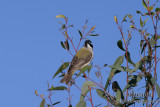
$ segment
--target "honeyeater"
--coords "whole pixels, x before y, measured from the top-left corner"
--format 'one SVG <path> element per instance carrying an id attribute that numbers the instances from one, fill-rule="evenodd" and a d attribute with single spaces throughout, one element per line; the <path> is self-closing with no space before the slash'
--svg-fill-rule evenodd
<path id="1" fill-rule="evenodd" d="M 90 64 L 91 61 L 93 57 L 93 46 L 91 41 L 90 40 L 86 40 L 84 43 L 83 47 L 78 51 L 74 57 L 73 57 L 68 70 L 66 75 L 62 78 L 60 82 L 63 83 L 65 82 L 67 84 L 71 81 L 72 77 L 75 72 L 76 71 L 81 69 L 87 65 Z"/>

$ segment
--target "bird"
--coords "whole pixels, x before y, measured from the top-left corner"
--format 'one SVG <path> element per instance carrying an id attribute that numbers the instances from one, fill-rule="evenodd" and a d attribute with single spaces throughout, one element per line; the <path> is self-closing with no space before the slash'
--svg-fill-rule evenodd
<path id="1" fill-rule="evenodd" d="M 90 40 L 86 40 L 84 43 L 83 47 L 77 52 L 75 56 L 73 56 L 73 57 L 68 70 L 67 69 L 67 74 L 65 74 L 65 75 L 61 80 L 60 82 L 62 83 L 66 83 L 68 86 L 68 84 L 71 80 L 73 75 L 76 71 L 81 69 L 86 66 L 89 65 L 93 58 L 93 46 L 91 41 Z"/>

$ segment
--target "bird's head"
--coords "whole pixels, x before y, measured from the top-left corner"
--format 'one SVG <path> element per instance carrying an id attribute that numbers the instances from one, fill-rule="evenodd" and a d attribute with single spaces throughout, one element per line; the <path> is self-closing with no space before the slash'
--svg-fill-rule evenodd
<path id="1" fill-rule="evenodd" d="M 90 40 L 86 40 L 84 44 L 84 47 L 88 48 L 92 48 L 93 50 L 93 46 L 91 41 Z"/>

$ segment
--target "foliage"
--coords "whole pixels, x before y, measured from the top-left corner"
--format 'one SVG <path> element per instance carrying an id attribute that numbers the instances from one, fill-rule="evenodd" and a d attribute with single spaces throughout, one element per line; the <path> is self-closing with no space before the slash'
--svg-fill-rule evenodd
<path id="1" fill-rule="evenodd" d="M 58 86 L 54 87 L 52 84 L 51 88 L 48 83 L 48 88 L 49 96 L 43 99 L 43 95 L 39 95 L 37 91 L 34 91 L 36 95 L 42 98 L 40 105 L 40 107 L 44 107 L 45 105 L 48 107 L 52 107 L 57 104 L 61 102 L 61 101 L 53 103 L 51 100 L 52 92 L 58 91 L 67 91 L 69 95 L 68 98 L 69 103 L 69 107 L 72 107 L 71 100 L 75 100 L 70 96 L 70 88 L 72 88 L 72 85 L 76 86 L 79 91 L 81 92 L 80 99 L 77 103 L 76 107 L 86 107 L 89 100 L 92 106 L 94 101 L 92 98 L 92 94 L 93 90 L 96 90 L 98 96 L 104 99 L 108 102 L 106 106 L 120 106 L 127 107 L 132 105 L 136 103 L 136 101 L 143 100 L 143 105 L 150 106 L 157 106 L 159 102 L 155 102 L 155 93 L 156 91 L 160 99 L 160 88 L 157 82 L 157 67 L 160 60 L 158 57 L 157 50 L 159 49 L 158 40 L 160 39 L 160 35 L 158 33 L 159 28 L 158 23 L 160 19 L 160 8 L 156 6 L 158 0 L 153 4 L 151 5 L 150 1 L 142 0 L 142 4 L 144 8 L 145 12 L 142 12 L 139 10 L 136 11 L 139 16 L 139 25 L 135 24 L 134 18 L 132 14 L 126 14 L 121 21 L 115 15 L 114 19 L 117 25 L 121 35 L 121 39 L 117 41 L 117 45 L 123 54 L 119 56 L 116 60 L 113 65 L 107 66 L 109 64 L 104 64 L 104 66 L 100 67 L 94 64 L 88 65 L 81 69 L 79 73 L 74 75 L 76 76 L 67 87 L 65 86 Z M 61 18 L 66 21 L 64 24 L 59 22 L 61 26 L 60 31 L 65 39 L 60 42 L 61 46 L 73 56 L 73 52 L 71 51 L 71 47 L 75 53 L 79 50 L 80 43 L 89 36 L 95 37 L 100 35 L 95 33 L 95 26 L 96 25 L 92 26 L 87 32 L 88 26 L 87 27 L 88 19 L 82 28 L 83 29 L 77 31 L 79 35 L 79 42 L 77 48 L 72 40 L 72 38 L 68 33 L 69 28 L 73 27 L 73 25 L 68 25 L 68 17 L 61 15 L 57 15 L 56 18 Z M 134 32 L 138 33 L 141 38 L 139 41 L 140 51 L 140 59 L 135 59 L 131 57 L 134 54 L 129 51 L 130 40 L 131 42 Z M 124 89 L 120 89 L 122 84 L 119 84 L 119 81 L 114 81 L 113 78 L 117 73 L 122 73 L 122 71 L 126 73 L 125 77 L 127 81 L 125 83 L 126 85 Z M 147 94 L 152 93 L 151 97 L 147 96 L 135 97 L 134 95 L 128 102 L 129 97 L 128 92 L 134 92 L 138 88 L 142 88 L 146 91 L 143 92 Z M 69 62 L 64 62 L 59 68 L 57 72 L 54 74 L 53 79 L 59 75 L 59 77 L 63 77 L 69 65 Z M 81 78 L 81 77 L 87 80 L 83 84 L 82 88 L 79 88 L 75 82 L 77 78 Z M 111 69 L 107 79 L 101 74 L 101 70 L 107 67 Z M 97 79 L 92 79 L 89 74 L 92 69 L 97 69 L 96 75 Z M 148 31 L 146 26 L 149 22 L 153 27 L 153 31 Z M 112 84 L 112 89 L 116 94 L 115 96 L 111 95 L 109 87 Z M 144 87 L 141 87 L 138 83 L 144 80 Z M 102 77 L 107 80 L 105 83 L 102 81 Z M 124 26 L 124 23 L 126 23 L 130 26 Z M 152 102 L 147 102 L 148 99 Z M 100 104 L 95 107 L 101 106 Z M 128 28 L 130 30 L 124 30 Z M 48 103 L 50 100 L 50 104 Z"/>

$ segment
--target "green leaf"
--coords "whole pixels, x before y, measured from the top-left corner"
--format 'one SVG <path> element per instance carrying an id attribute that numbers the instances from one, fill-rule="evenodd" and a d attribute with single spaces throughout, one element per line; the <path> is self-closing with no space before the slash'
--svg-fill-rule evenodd
<path id="1" fill-rule="evenodd" d="M 126 58 L 126 60 L 128 60 L 129 63 L 132 64 L 133 66 L 135 66 L 134 62 L 131 60 L 130 53 L 129 51 L 127 51 L 127 57 L 125 52 L 125 58 Z M 127 58 L 128 57 L 128 58 Z"/>
<path id="2" fill-rule="evenodd" d="M 124 60 L 124 56 L 119 56 L 116 60 L 114 64 L 115 65 L 122 65 L 122 64 Z"/>
<path id="3" fill-rule="evenodd" d="M 53 87 L 53 84 L 52 86 L 49 90 L 48 88 L 48 91 L 57 90 L 66 90 L 68 89 L 64 86 Z"/>
<path id="4" fill-rule="evenodd" d="M 115 74 L 120 72 L 120 71 L 113 68 L 112 68 L 108 78 L 104 89 L 106 90 L 109 84 L 109 83 L 112 79 Z M 123 63 L 124 57 L 125 56 L 119 56 L 116 60 L 113 66 L 119 66 Z"/>
<path id="5" fill-rule="evenodd" d="M 136 71 L 141 67 L 142 67 L 143 62 L 142 61 L 141 59 L 140 61 L 139 61 L 136 63 L 134 69 L 130 72 L 135 72 Z"/>
<path id="6" fill-rule="evenodd" d="M 155 10 L 156 12 L 160 12 L 160 8 L 156 8 Z"/>
<path id="7" fill-rule="evenodd" d="M 149 9 L 149 11 L 152 11 L 153 10 L 153 6 L 150 6 Z"/>
<path id="8" fill-rule="evenodd" d="M 63 19 L 67 18 L 63 15 L 57 15 L 56 18 L 65 18 Z"/>
<path id="9" fill-rule="evenodd" d="M 53 104 L 52 105 L 52 106 L 55 105 L 59 104 L 61 101 L 59 101 Z"/>
<path id="10" fill-rule="evenodd" d="M 45 99 L 43 99 L 40 104 L 40 107 L 44 107 L 45 105 Z"/>
<path id="11" fill-rule="evenodd" d="M 148 18 L 144 21 L 144 25 L 148 20 L 149 18 Z"/>
<path id="12" fill-rule="evenodd" d="M 112 88 L 114 92 L 116 92 L 116 96 L 119 94 L 120 91 L 120 98 L 117 99 L 117 97 L 116 97 L 116 100 L 120 101 L 120 98 L 124 99 L 124 97 L 121 89 L 117 81 L 115 81 L 112 83 Z M 119 92 L 116 91 L 119 91 Z M 118 99 L 119 99 L 119 100 Z"/>
<path id="13" fill-rule="evenodd" d="M 90 36 L 99 36 L 99 34 L 90 34 Z"/>
<path id="14" fill-rule="evenodd" d="M 52 79 L 65 69 L 68 67 L 70 62 L 66 62 L 62 64 L 58 70 L 54 75 Z"/>
<path id="15" fill-rule="evenodd" d="M 126 14 L 123 19 L 122 22 L 127 21 L 126 18 L 128 15 Z"/>
<path id="16" fill-rule="evenodd" d="M 66 49 L 65 46 L 61 40 L 61 46 L 65 49 Z"/>
<path id="17" fill-rule="evenodd" d="M 141 53 L 141 55 L 146 47 L 147 43 L 146 42 L 143 46 Z"/>
<path id="18" fill-rule="evenodd" d="M 105 67 L 109 64 L 104 64 L 104 68 Z"/>
<path id="19" fill-rule="evenodd" d="M 108 100 L 105 95 L 105 92 L 104 91 L 100 89 L 96 89 L 97 94 L 102 98 L 106 100 Z"/>
<path id="20" fill-rule="evenodd" d="M 160 39 L 160 36 L 157 36 L 157 40 Z"/>
<path id="21" fill-rule="evenodd" d="M 143 25 L 143 23 L 140 16 L 140 22 L 141 28 Z"/>
<path id="22" fill-rule="evenodd" d="M 154 12 L 150 12 L 152 16 L 153 15 L 154 17 L 155 13 Z M 149 13 L 145 13 L 145 15 L 151 15 Z"/>
<path id="23" fill-rule="evenodd" d="M 130 14 L 127 16 L 131 19 L 133 16 Z"/>
<path id="24" fill-rule="evenodd" d="M 117 45 L 121 50 L 125 51 L 124 47 L 123 49 L 123 44 L 121 40 L 120 39 L 117 43 Z"/>
<path id="25" fill-rule="evenodd" d="M 116 99 L 117 103 L 120 103 L 121 96 L 121 92 L 122 91 L 118 90 L 116 92 Z"/>
<path id="26" fill-rule="evenodd" d="M 141 40 L 140 43 L 140 48 L 142 51 L 142 46 L 144 42 L 144 40 Z"/>
<path id="27" fill-rule="evenodd" d="M 84 101 L 79 101 L 77 105 L 75 106 L 78 107 L 86 107 L 86 102 Z"/>
<path id="28" fill-rule="evenodd" d="M 89 87 L 97 87 L 93 82 L 89 81 L 85 81 L 83 85 L 81 90 L 82 90 L 83 93 L 87 92 L 89 89 Z"/>
<path id="29" fill-rule="evenodd" d="M 63 29 L 66 27 L 64 23 L 62 26 L 62 30 Z"/>
<path id="30" fill-rule="evenodd" d="M 69 42 L 67 40 L 67 48 L 69 51 Z"/>
<path id="31" fill-rule="evenodd" d="M 136 28 L 135 27 L 134 25 L 132 25 L 128 27 L 132 28 Z"/>
<path id="32" fill-rule="evenodd" d="M 108 93 L 106 91 L 106 94 L 103 90 L 99 89 L 96 89 L 97 94 L 102 98 L 108 101 L 113 105 L 117 105 L 116 100 L 116 98 L 112 96 Z"/>
<path id="33" fill-rule="evenodd" d="M 96 107 L 97 107 L 103 104 L 101 103 L 95 106 Z"/>
<path id="34" fill-rule="evenodd" d="M 135 84 L 137 84 L 141 79 L 142 81 L 143 76 L 141 75 L 133 75 L 131 79 L 128 83 L 123 90 L 123 92 L 127 91 L 125 90 L 135 86 Z"/>
<path id="35" fill-rule="evenodd" d="M 132 69 L 122 66 L 108 66 L 111 67 L 113 69 L 120 71 L 125 71 L 131 73 L 133 73 Z"/>
<path id="36" fill-rule="evenodd" d="M 88 66 L 83 67 L 80 71 L 77 76 L 78 77 L 87 70 L 90 70 L 92 66 L 90 65 L 86 65 Z"/>
<path id="37" fill-rule="evenodd" d="M 85 81 L 83 85 L 81 90 L 82 90 L 81 96 L 80 97 L 80 101 L 83 101 L 86 95 L 89 91 L 89 87 L 97 87 L 93 82 L 89 81 Z"/>
<path id="38" fill-rule="evenodd" d="M 83 36 L 80 30 L 78 30 L 79 33 L 82 39 L 82 37 Z"/>
<path id="39" fill-rule="evenodd" d="M 150 44 L 150 45 L 154 46 L 156 42 L 154 38 L 155 37 L 152 37 L 149 42 Z"/>
<path id="40" fill-rule="evenodd" d="M 69 44 L 68 40 L 64 42 L 66 47 L 68 51 L 69 49 Z M 67 45 L 68 46 L 66 46 L 66 45 Z"/>
<path id="41" fill-rule="evenodd" d="M 139 10 L 135 11 L 138 13 L 136 14 L 142 14 L 140 15 L 144 16 Z"/>
<path id="42" fill-rule="evenodd" d="M 156 84 L 156 90 L 158 94 L 159 100 L 160 98 L 160 88 L 156 82 L 155 86 Z"/>
<path id="43" fill-rule="evenodd" d="M 142 0 L 143 7 L 144 6 L 147 10 L 147 6 L 145 0 Z"/>

